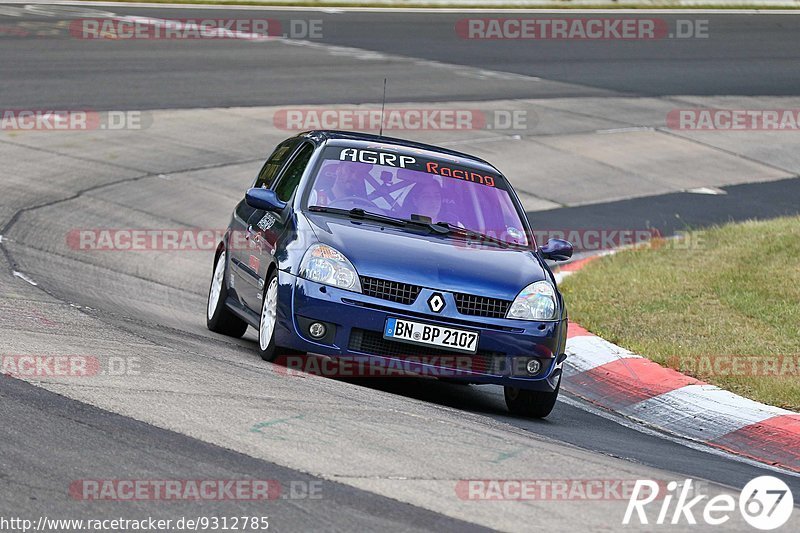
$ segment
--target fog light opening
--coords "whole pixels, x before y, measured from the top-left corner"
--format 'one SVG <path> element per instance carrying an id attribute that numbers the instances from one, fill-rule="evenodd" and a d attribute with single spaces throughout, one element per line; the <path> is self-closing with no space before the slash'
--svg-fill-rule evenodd
<path id="1" fill-rule="evenodd" d="M 538 374 L 541 369 L 541 362 L 537 359 L 530 359 L 527 363 L 526 368 L 527 372 L 532 375 Z"/>
<path id="2" fill-rule="evenodd" d="M 325 325 L 319 322 L 313 322 L 309 327 L 309 335 L 315 339 L 320 339 L 326 335 L 327 330 Z"/>

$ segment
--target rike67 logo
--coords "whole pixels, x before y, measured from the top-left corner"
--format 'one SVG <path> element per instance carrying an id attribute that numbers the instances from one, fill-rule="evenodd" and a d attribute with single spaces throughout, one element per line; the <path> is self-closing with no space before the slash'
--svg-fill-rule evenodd
<path id="1" fill-rule="evenodd" d="M 682 524 L 696 525 L 699 517 L 707 525 L 722 525 L 729 521 L 737 508 L 736 498 L 729 494 L 719 494 L 708 499 L 709 495 L 697 495 L 690 499 L 692 480 L 688 479 L 682 484 L 672 481 L 666 485 L 666 494 L 660 494 L 660 484 L 651 480 L 637 480 L 627 506 L 622 522 L 624 526 L 632 523 L 661 525 L 668 524 Z M 773 530 L 787 523 L 792 514 L 794 503 L 791 489 L 781 480 L 772 476 L 760 476 L 747 483 L 742 490 L 738 499 L 738 511 L 749 525 L 760 530 Z M 652 512 L 648 519 L 647 506 L 655 501 L 659 502 L 650 509 L 659 511 L 653 521 Z"/>

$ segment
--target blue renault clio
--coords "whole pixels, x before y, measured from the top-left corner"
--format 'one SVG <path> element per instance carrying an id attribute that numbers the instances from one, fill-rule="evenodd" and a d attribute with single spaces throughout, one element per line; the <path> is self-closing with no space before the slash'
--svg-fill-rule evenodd
<path id="1" fill-rule="evenodd" d="M 250 325 L 258 330 L 258 351 L 269 362 L 286 353 L 309 353 L 337 360 L 356 357 L 377 365 L 400 363 L 413 374 L 427 374 L 468 383 L 503 385 L 509 411 L 523 416 L 544 417 L 551 412 L 558 395 L 565 355 L 567 311 L 546 260 L 566 260 L 572 256 L 572 244 L 555 239 L 538 248 L 518 197 L 502 174 L 489 163 L 466 154 L 405 140 L 365 134 L 313 130 L 288 139 L 276 147 L 242 201 L 236 207 L 229 227 L 217 249 L 207 307 L 207 327 L 215 332 L 240 338 Z"/>

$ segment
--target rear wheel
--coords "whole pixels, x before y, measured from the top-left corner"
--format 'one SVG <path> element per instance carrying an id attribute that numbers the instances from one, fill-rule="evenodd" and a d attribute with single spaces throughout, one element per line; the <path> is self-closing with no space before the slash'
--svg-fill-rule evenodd
<path id="1" fill-rule="evenodd" d="M 504 394 L 507 407 L 512 414 L 532 418 L 543 418 L 548 416 L 554 407 L 559 393 L 561 377 L 554 391 L 550 392 L 529 390 L 506 386 L 504 388 Z"/>
<path id="2" fill-rule="evenodd" d="M 207 307 L 207 328 L 214 332 L 238 338 L 243 336 L 249 325 L 234 314 L 225 303 L 227 296 L 227 287 L 225 283 L 226 263 L 226 252 L 222 251 L 217 258 L 209 291 Z"/>
<path id="3" fill-rule="evenodd" d="M 262 359 L 266 361 L 272 361 L 276 356 L 275 333 L 275 329 L 277 321 L 278 297 L 278 281 L 277 272 L 273 272 L 268 279 L 265 288 L 262 298 L 262 308 L 259 326 L 259 353 Z"/>

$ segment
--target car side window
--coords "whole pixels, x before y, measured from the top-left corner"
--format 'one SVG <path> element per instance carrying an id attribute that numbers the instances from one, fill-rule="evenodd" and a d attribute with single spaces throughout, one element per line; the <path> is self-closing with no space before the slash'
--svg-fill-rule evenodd
<path id="1" fill-rule="evenodd" d="M 293 160 L 289 165 L 276 186 L 275 191 L 280 200 L 286 202 L 292 197 L 309 162 L 314 151 L 314 146 L 311 144 L 307 144 L 302 147 Z"/>
<path id="2" fill-rule="evenodd" d="M 275 150 L 270 156 L 262 168 L 254 185 L 255 188 L 272 188 L 279 171 L 283 166 L 296 147 L 299 141 L 298 139 L 290 139 L 278 145 Z"/>

